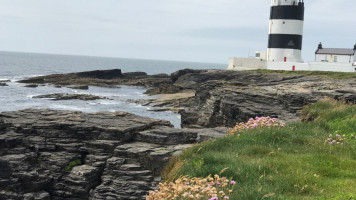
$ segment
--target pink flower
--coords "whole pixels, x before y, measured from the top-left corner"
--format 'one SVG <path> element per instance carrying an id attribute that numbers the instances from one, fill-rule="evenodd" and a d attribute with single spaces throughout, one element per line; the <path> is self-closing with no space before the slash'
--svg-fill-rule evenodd
<path id="1" fill-rule="evenodd" d="M 224 196 L 224 199 L 229 199 L 229 197 L 228 196 Z"/>
<path id="2" fill-rule="evenodd" d="M 218 200 L 218 197 L 213 197 L 208 200 Z"/>
<path id="3" fill-rule="evenodd" d="M 230 182 L 232 186 L 233 185 L 237 183 L 233 180 Z"/>

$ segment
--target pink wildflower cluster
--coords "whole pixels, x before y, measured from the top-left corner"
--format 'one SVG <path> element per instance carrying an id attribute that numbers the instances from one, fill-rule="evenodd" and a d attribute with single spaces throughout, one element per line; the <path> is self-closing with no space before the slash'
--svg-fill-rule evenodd
<path id="1" fill-rule="evenodd" d="M 346 140 L 346 135 L 341 135 L 343 136 L 339 135 L 336 131 L 335 135 L 331 134 L 329 136 L 325 141 L 325 143 L 328 143 L 330 145 L 344 145 L 344 144 Z"/>
<path id="2" fill-rule="evenodd" d="M 266 117 L 255 117 L 255 119 L 251 118 L 250 118 L 248 122 L 244 123 L 243 122 L 239 123 L 237 123 L 235 127 L 229 130 L 228 134 L 232 135 L 236 133 L 239 133 L 246 130 L 250 129 L 254 129 L 260 127 L 284 127 L 285 125 L 286 124 L 282 122 L 278 122 L 276 118 Z"/>
<path id="3" fill-rule="evenodd" d="M 234 191 L 232 190 L 236 182 L 228 179 L 224 177 L 219 177 L 219 175 L 215 175 L 214 177 L 208 176 L 207 178 L 185 177 L 178 178 L 175 182 L 167 182 L 159 184 L 159 189 L 150 193 L 150 194 L 146 196 L 146 200 L 157 200 L 168 199 L 172 200 L 187 199 L 194 199 L 225 200 L 230 199 L 229 195 Z"/>

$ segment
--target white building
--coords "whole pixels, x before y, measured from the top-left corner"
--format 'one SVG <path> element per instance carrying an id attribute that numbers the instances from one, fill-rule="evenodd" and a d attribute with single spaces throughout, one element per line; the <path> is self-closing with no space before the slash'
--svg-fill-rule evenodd
<path id="1" fill-rule="evenodd" d="M 356 50 L 356 44 L 352 50 L 352 48 L 348 49 L 342 48 L 323 48 L 322 44 L 320 43 L 316 52 L 315 53 L 315 62 L 325 62 L 344 63 L 354 63 L 356 60 L 355 54 Z"/>

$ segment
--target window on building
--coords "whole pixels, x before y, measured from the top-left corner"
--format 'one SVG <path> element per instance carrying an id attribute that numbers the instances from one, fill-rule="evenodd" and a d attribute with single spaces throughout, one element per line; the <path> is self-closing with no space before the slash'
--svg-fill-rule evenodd
<path id="1" fill-rule="evenodd" d="M 337 61 L 338 56 L 334 56 L 334 62 L 338 62 Z"/>
<path id="2" fill-rule="evenodd" d="M 256 53 L 256 58 L 259 58 L 260 57 L 260 53 Z"/>

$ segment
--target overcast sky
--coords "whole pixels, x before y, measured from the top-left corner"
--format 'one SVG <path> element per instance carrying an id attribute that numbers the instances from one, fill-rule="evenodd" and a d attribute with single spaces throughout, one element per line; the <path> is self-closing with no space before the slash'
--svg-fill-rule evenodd
<path id="1" fill-rule="evenodd" d="M 269 12 L 270 0 L 0 0 L 0 51 L 11 51 L 49 53 L 99 56 L 187 61 L 227 63 L 229 57 L 245 57 L 259 50 L 265 50 L 267 46 Z M 314 59 L 314 55 L 318 42 L 323 42 L 324 47 L 347 48 L 352 48 L 356 41 L 356 7 L 355 0 L 305 0 L 306 8 L 303 48 L 303 56 L 306 61 Z"/>

